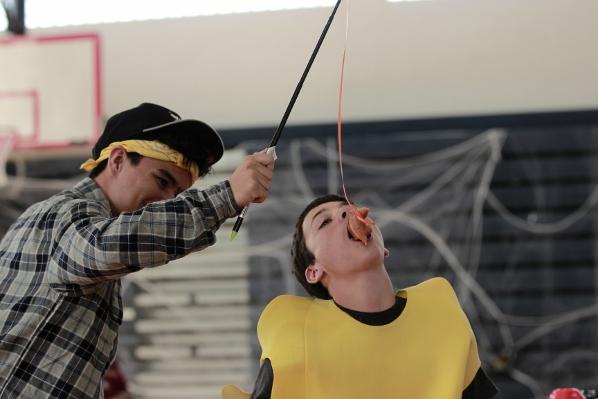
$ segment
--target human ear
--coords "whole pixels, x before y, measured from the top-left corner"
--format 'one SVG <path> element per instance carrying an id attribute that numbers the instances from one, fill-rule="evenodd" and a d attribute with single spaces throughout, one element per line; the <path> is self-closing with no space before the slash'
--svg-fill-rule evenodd
<path id="1" fill-rule="evenodd" d="M 312 284 L 316 284 L 320 282 L 324 274 L 322 267 L 316 264 L 311 264 L 313 265 L 308 266 L 305 271 L 305 276 L 308 283 Z"/>
<path id="2" fill-rule="evenodd" d="M 389 256 L 390 255 L 390 251 L 386 248 L 384 248 L 384 256 L 385 258 Z"/>
<path id="3" fill-rule="evenodd" d="M 115 174 L 121 171 L 126 157 L 126 151 L 121 147 L 115 147 L 111 152 L 108 161 L 108 167 L 111 172 Z"/>

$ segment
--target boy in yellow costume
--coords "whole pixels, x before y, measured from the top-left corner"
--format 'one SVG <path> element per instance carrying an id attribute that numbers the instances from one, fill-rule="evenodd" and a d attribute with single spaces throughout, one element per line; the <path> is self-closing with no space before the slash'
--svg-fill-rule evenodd
<path id="1" fill-rule="evenodd" d="M 258 323 L 258 336 L 262 349 L 261 366 L 253 392 L 247 393 L 231 385 L 224 386 L 222 393 L 223 399 L 362 399 L 366 398 L 387 399 L 490 399 L 498 392 L 481 367 L 475 336 L 449 282 L 441 278 L 434 278 L 404 289 L 395 290 L 384 265 L 388 253 L 379 228 L 361 215 L 340 196 L 328 195 L 312 201 L 300 215 L 296 227 L 292 251 L 293 273 L 313 298 L 283 295 L 273 299 L 264 310 Z M 361 219 L 362 238 L 353 226 L 361 224 L 357 219 Z"/>

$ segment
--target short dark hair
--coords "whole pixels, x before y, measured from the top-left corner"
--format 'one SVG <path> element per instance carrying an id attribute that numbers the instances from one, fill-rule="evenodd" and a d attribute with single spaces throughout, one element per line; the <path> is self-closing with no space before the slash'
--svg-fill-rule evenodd
<path id="1" fill-rule="evenodd" d="M 305 218 L 309 211 L 322 204 L 330 202 L 339 202 L 348 203 L 344 197 L 334 194 L 328 194 L 317 198 L 310 202 L 300 215 L 296 224 L 293 239 L 291 250 L 292 268 L 293 273 L 298 281 L 310 295 L 314 296 L 321 299 L 332 299 L 326 287 L 320 282 L 313 284 L 307 281 L 305 275 L 305 269 L 314 263 L 315 257 L 311 251 L 306 247 L 302 225 Z"/>
<path id="2" fill-rule="evenodd" d="M 96 177 L 105 169 L 108 162 L 108 158 L 98 164 L 89 174 L 90 179 L 91 178 L 95 178 Z M 138 153 L 134 152 L 126 152 L 128 158 L 133 165 L 137 165 L 140 161 L 142 157 L 143 156 Z"/>

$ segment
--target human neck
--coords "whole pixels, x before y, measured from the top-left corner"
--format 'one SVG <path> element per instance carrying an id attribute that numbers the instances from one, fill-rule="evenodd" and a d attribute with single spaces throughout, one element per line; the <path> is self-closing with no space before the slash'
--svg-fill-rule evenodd
<path id="1" fill-rule="evenodd" d="M 117 216 L 118 214 L 115 209 L 113 202 L 112 202 L 109 189 L 110 187 L 107 177 L 105 177 L 106 174 L 107 173 L 103 172 L 94 178 L 94 180 L 96 184 L 104 194 L 110 205 L 112 216 Z"/>
<path id="2" fill-rule="evenodd" d="M 394 287 L 383 265 L 382 267 L 376 269 L 360 272 L 358 276 L 352 275 L 345 279 L 336 279 L 334 283 L 329 284 L 328 290 L 335 302 L 345 308 L 363 312 L 378 312 L 386 310 L 393 306 L 396 300 Z"/>

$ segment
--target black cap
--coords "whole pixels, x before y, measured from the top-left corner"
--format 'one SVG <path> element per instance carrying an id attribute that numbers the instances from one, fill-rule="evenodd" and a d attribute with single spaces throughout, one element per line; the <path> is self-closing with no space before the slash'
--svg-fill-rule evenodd
<path id="1" fill-rule="evenodd" d="M 109 118 L 102 134 L 92 149 L 92 155 L 94 159 L 98 158 L 102 150 L 115 141 L 134 140 L 157 140 L 180 152 L 187 158 L 197 163 L 200 169 L 207 168 L 217 162 L 223 156 L 224 146 L 221 137 L 215 130 L 205 123 L 198 120 L 182 119 L 177 113 L 159 105 L 148 103 L 143 103 L 136 107 L 116 114 Z"/>

